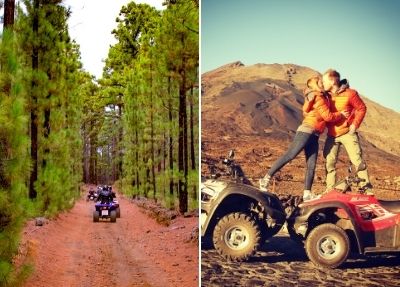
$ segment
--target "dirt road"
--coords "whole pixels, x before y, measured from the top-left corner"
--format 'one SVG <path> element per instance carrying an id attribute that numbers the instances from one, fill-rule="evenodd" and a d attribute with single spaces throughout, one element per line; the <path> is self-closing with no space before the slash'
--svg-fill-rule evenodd
<path id="1" fill-rule="evenodd" d="M 68 212 L 62 214 L 56 219 L 41 227 L 34 226 L 34 222 L 29 222 L 24 230 L 22 244 L 29 242 L 34 251 L 33 259 L 35 270 L 24 286 L 28 287 L 63 286 L 161 286 L 198 286 L 198 244 L 186 241 L 193 227 L 197 225 L 198 218 L 178 218 L 168 227 L 160 225 L 153 219 L 141 212 L 139 207 L 123 197 L 119 197 L 121 216 L 116 223 L 104 222 L 92 223 L 93 202 L 86 202 L 83 198 Z"/>
<path id="2" fill-rule="evenodd" d="M 201 266 L 202 270 L 202 286 L 222 286 L 226 287 L 231 286 L 244 286 L 295 287 L 328 286 L 336 287 L 347 286 L 370 287 L 383 287 L 400 286 L 400 255 L 396 256 L 380 256 L 365 258 L 352 258 L 347 261 L 341 269 L 329 270 L 316 268 L 308 259 L 305 253 L 304 248 L 291 241 L 286 234 L 281 233 L 270 239 L 262 248 L 260 252 L 248 262 L 244 263 L 229 263 L 222 259 L 215 250 L 202 250 L 202 262 Z"/>

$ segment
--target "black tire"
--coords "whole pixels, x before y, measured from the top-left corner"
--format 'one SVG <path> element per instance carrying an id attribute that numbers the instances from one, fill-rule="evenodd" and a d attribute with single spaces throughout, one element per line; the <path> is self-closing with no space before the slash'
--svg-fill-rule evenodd
<path id="1" fill-rule="evenodd" d="M 93 212 L 93 222 L 99 222 L 100 215 L 99 211 L 94 210 L 96 211 Z"/>
<path id="2" fill-rule="evenodd" d="M 345 231 L 341 228 L 331 223 L 327 223 L 318 226 L 310 232 L 306 240 L 305 248 L 308 258 L 317 266 L 328 268 L 336 268 L 345 262 L 349 254 L 350 248 L 350 241 Z"/>
<path id="3" fill-rule="evenodd" d="M 213 243 L 218 253 L 228 260 L 237 262 L 247 260 L 256 253 L 260 245 L 261 237 L 261 233 L 255 219 L 254 221 L 249 215 L 242 213 L 232 213 L 223 217 L 216 225 L 213 234 Z"/>
<path id="4" fill-rule="evenodd" d="M 114 210 L 113 209 L 110 213 L 110 221 L 112 222 L 116 222 L 117 214 L 118 213 Z"/>
<path id="5" fill-rule="evenodd" d="M 120 207 L 117 207 L 116 210 L 116 217 L 119 218 L 120 218 Z"/>

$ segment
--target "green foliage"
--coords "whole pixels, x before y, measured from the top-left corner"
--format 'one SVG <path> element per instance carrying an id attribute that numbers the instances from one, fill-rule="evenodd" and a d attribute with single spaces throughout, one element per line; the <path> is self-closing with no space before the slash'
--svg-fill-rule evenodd
<path id="1" fill-rule="evenodd" d="M 198 174 L 197 169 L 191 170 L 188 161 L 189 144 L 193 145 L 196 157 L 198 146 L 198 109 L 193 107 L 197 105 L 198 89 L 191 97 L 189 91 L 198 85 L 198 8 L 193 1 L 176 1 L 175 5 L 170 3 L 165 11 L 158 11 L 145 4 L 136 4 L 132 2 L 122 8 L 117 20 L 118 26 L 113 32 L 119 42 L 110 48 L 103 77 L 99 82 L 106 109 L 117 106 L 119 115 L 110 127 L 105 119 L 102 135 L 108 135 L 117 142 L 117 162 L 122 162 L 122 177 L 120 181 L 124 192 L 129 195 L 151 197 L 163 202 L 165 206 L 173 208 L 178 205 L 182 212 L 186 212 L 188 201 L 191 208 L 197 208 L 197 192 L 189 192 L 197 190 Z M 184 97 L 190 97 L 190 101 L 183 100 L 183 110 L 193 119 L 193 138 L 182 142 L 178 146 L 178 139 L 181 131 L 185 130 L 186 139 L 189 137 L 188 125 L 182 126 L 183 121 L 189 121 L 179 111 L 181 91 Z M 180 182 L 184 183 L 189 193 L 189 200 L 177 201 L 180 196 L 178 186 Z M 178 158 L 185 157 L 184 150 L 186 151 L 186 166 L 178 165 Z M 193 113 L 189 112 L 191 103 Z"/>
<path id="2" fill-rule="evenodd" d="M 146 4 L 137 4 L 132 2 L 122 8 L 117 21 L 118 27 L 112 32 L 119 41 L 110 48 L 102 79 L 98 80 L 98 85 L 92 80 L 86 80 L 85 112 L 83 123 L 84 153 L 84 182 L 111 184 L 117 180 L 124 193 L 133 196 L 145 196 L 154 198 L 172 208 L 178 207 L 184 213 L 189 203 L 191 208 L 197 208 L 197 197 L 198 173 L 195 159 L 198 155 L 198 61 L 198 6 L 195 1 L 174 1 L 173 5 L 168 2 L 167 10 L 159 11 Z M 189 198 L 185 200 L 184 193 L 189 194 Z M 186 189 L 179 189 L 183 184 Z"/>
<path id="3" fill-rule="evenodd" d="M 25 83 L 26 89 L 32 98 L 37 98 L 36 102 L 31 100 L 28 108 L 35 109 L 37 115 L 38 141 L 38 178 L 34 185 L 37 193 L 36 206 L 37 211 L 48 216 L 54 216 L 58 211 L 70 208 L 74 199 L 79 196 L 78 187 L 82 174 L 81 158 L 82 142 L 80 132 L 82 113 L 82 100 L 79 89 L 79 78 L 81 77 L 78 46 L 69 39 L 67 21 L 70 12 L 58 4 L 62 1 L 41 1 L 38 9 L 34 8 L 30 1 L 25 1 L 27 13 L 21 13 L 17 30 L 21 38 L 22 47 L 25 54 L 26 66 L 30 71 Z M 30 59 L 36 46 L 39 62 L 37 68 L 30 66 Z M 38 16 L 38 31 L 36 36 L 32 28 L 35 12 Z"/>
<path id="4" fill-rule="evenodd" d="M 26 112 L 26 94 L 22 87 L 22 69 L 20 63 L 20 59 L 15 51 L 18 50 L 15 34 L 6 29 L 1 36 L 0 53 L 0 143 L 0 248 L 0 286 L 12 281 L 17 276 L 14 272 L 11 262 L 12 258 L 18 249 L 19 235 L 25 216 L 26 197 L 27 191 L 25 183 L 30 168 L 29 164 L 27 126 L 28 118 Z"/>
<path id="5" fill-rule="evenodd" d="M 80 70 L 79 47 L 69 39 L 67 21 L 70 12 L 60 5 L 61 1 L 41 1 L 38 9 L 34 8 L 33 1 L 24 1 L 26 11 L 19 10 L 13 32 L 7 30 L 1 35 L 0 54 L 0 230 L 0 286 L 18 286 L 28 275 L 32 267 L 23 265 L 17 270 L 13 269 L 12 260 L 18 250 L 21 228 L 28 217 L 42 215 L 53 216 L 61 210 L 70 208 L 79 194 L 79 184 L 82 178 L 82 154 L 81 123 L 83 115 L 83 95 L 86 91 L 81 91 L 80 84 L 84 75 Z M 36 110 L 37 120 L 35 124 L 38 130 L 38 178 L 34 185 L 38 197 L 28 200 L 28 184 L 34 164 L 31 159 L 30 147 L 32 132 L 29 128 L 33 125 L 30 116 L 32 110 Z M 32 59 L 34 53 L 38 54 L 38 66 L 33 68 Z M 37 15 L 38 27 L 36 34 L 33 30 L 34 17 Z"/>

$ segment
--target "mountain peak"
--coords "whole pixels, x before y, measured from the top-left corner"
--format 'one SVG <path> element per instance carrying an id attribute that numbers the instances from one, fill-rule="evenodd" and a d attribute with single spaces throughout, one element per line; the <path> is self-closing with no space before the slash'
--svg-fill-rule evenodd
<path id="1" fill-rule="evenodd" d="M 218 110 L 218 118 L 214 119 L 226 123 L 220 126 L 222 134 L 228 130 L 250 134 L 254 133 L 265 136 L 265 130 L 272 130 L 277 134 L 288 135 L 295 131 L 302 119 L 302 104 L 304 100 L 302 93 L 308 79 L 321 73 L 310 68 L 294 64 L 265 64 L 261 63 L 245 66 L 240 60 L 223 66 L 202 75 L 202 110 L 204 115 Z M 371 144 L 384 151 L 394 155 L 400 156 L 400 132 L 397 128 L 400 124 L 400 114 L 379 105 L 367 99 L 364 99 L 368 109 L 365 119 L 360 129 L 361 133 Z M 223 121 L 221 113 L 228 117 Z M 207 121 L 204 121 L 204 127 L 207 127 Z M 209 118 L 214 118 L 210 113 Z"/>

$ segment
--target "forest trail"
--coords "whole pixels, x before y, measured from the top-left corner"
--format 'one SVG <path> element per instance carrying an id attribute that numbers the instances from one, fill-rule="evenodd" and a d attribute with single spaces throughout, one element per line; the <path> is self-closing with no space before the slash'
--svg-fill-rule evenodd
<path id="1" fill-rule="evenodd" d="M 177 217 L 169 227 L 160 225 L 153 219 L 141 212 L 140 208 L 122 196 L 118 195 L 121 211 L 121 218 L 117 218 L 117 222 L 101 221 L 97 223 L 92 222 L 93 202 L 88 202 L 82 197 L 69 212 L 60 214 L 57 219 L 51 220 L 42 227 L 37 227 L 32 220 L 24 228 L 22 241 L 24 245 L 28 240 L 35 250 L 33 257 L 35 268 L 33 273 L 23 286 L 29 287 L 60 286 L 122 286 L 198 286 L 198 244 L 187 241 L 193 227 L 197 225 L 198 218 L 194 217 L 189 218 Z"/>

